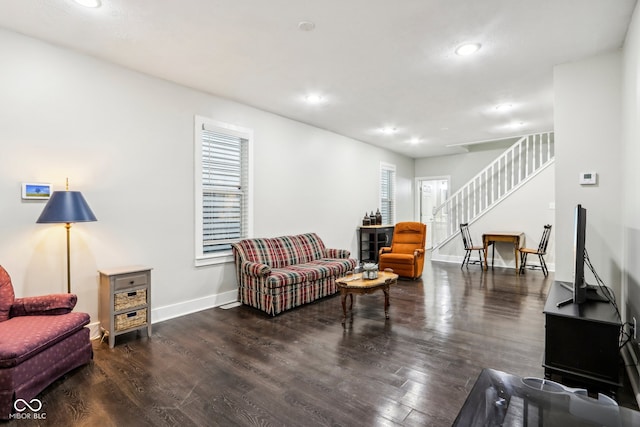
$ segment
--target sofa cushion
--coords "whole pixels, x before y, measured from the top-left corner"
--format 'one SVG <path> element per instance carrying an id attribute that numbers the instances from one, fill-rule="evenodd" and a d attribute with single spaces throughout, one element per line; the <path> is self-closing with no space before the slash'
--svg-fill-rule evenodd
<path id="1" fill-rule="evenodd" d="M 9 319 L 10 311 L 15 299 L 15 296 L 10 276 L 2 266 L 0 266 L 0 322 L 3 322 Z"/>
<path id="2" fill-rule="evenodd" d="M 397 253 L 413 254 L 414 250 L 424 248 L 426 228 L 424 224 L 416 222 L 402 222 L 396 224 L 393 236 L 392 247 L 392 252 Z"/>
<path id="3" fill-rule="evenodd" d="M 384 258 L 385 263 L 404 264 L 412 265 L 416 262 L 412 252 L 411 254 L 399 253 L 386 253 L 381 255 L 381 258 Z"/>
<path id="4" fill-rule="evenodd" d="M 279 237 L 275 239 L 280 246 L 284 257 L 289 261 L 289 265 L 294 264 L 303 264 L 320 258 L 324 256 L 326 250 L 323 241 L 314 233 L 309 233 L 305 234 Z"/>
<path id="5" fill-rule="evenodd" d="M 266 282 L 268 288 L 275 288 L 307 282 L 311 282 L 330 277 L 338 277 L 343 275 L 354 268 L 356 261 L 352 259 L 332 259 L 322 258 L 308 263 L 292 265 L 284 268 L 273 268 Z"/>
<path id="6" fill-rule="evenodd" d="M 325 256 L 326 249 L 321 239 L 314 232 L 300 235 L 276 237 L 277 238 L 264 238 L 246 239 L 241 241 L 233 246 L 242 253 L 244 260 L 267 265 L 273 268 L 283 268 L 297 264 L 303 264 L 320 258 Z"/>
<path id="7" fill-rule="evenodd" d="M 279 267 L 281 263 L 278 259 L 282 255 L 274 248 L 273 243 L 274 239 L 261 238 L 260 238 L 242 240 L 232 245 L 236 251 L 240 252 L 245 260 L 250 262 L 267 265 L 271 267 Z"/>
<path id="8" fill-rule="evenodd" d="M 88 313 L 73 312 L 67 314 L 52 316 L 24 316 L 12 318 L 4 322 L 0 322 L 0 368 L 8 368 L 16 365 L 71 335 L 89 323 L 90 319 Z"/>

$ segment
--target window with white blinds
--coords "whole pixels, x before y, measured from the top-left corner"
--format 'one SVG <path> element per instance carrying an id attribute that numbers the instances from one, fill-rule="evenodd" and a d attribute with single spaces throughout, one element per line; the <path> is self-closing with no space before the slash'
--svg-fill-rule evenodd
<path id="1" fill-rule="evenodd" d="M 196 117 L 196 263 L 206 264 L 213 259 L 224 258 L 225 262 L 231 260 L 231 244 L 249 236 L 251 214 L 250 191 L 250 154 L 252 135 L 250 130 L 212 121 L 205 118 Z"/>
<path id="2" fill-rule="evenodd" d="M 395 192 L 396 180 L 396 169 L 395 165 L 382 163 L 380 165 L 380 211 L 382 215 L 382 223 L 386 225 L 391 225 L 395 224 L 395 202 L 396 196 Z"/>

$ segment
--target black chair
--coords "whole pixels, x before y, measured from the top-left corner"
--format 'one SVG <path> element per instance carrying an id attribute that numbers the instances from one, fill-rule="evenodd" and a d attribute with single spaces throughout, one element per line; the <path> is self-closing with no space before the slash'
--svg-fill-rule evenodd
<path id="1" fill-rule="evenodd" d="M 539 256 L 540 266 L 532 265 L 529 266 L 530 269 L 541 268 L 545 277 L 548 275 L 548 269 L 545 262 L 544 257 L 546 254 L 546 252 L 549 240 L 552 226 L 548 224 L 544 226 L 543 234 L 537 249 L 529 248 L 521 248 L 519 249 L 521 261 L 520 267 L 519 269 L 521 274 L 524 273 L 526 264 L 527 257 L 530 253 Z"/>
<path id="2" fill-rule="evenodd" d="M 460 224 L 460 230 L 463 241 L 465 251 L 465 255 L 461 267 L 462 270 L 466 263 L 467 267 L 469 263 L 474 264 L 482 264 L 482 254 L 484 250 L 484 246 L 474 246 L 469 232 L 468 223 L 463 223 L 465 224 Z M 478 260 L 470 260 L 471 252 L 478 250 Z"/>

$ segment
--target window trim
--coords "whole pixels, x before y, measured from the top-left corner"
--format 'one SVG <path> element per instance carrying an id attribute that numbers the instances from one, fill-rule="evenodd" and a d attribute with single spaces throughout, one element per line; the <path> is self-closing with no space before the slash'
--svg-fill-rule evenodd
<path id="1" fill-rule="evenodd" d="M 384 162 L 380 162 L 379 175 L 379 207 L 382 213 L 382 197 L 383 193 L 382 182 L 382 173 L 385 171 L 392 172 L 392 205 L 390 223 L 385 224 L 383 220 L 383 225 L 390 225 L 394 225 L 396 221 L 396 211 L 397 177 L 396 165 Z"/>
<path id="2" fill-rule="evenodd" d="M 253 236 L 253 129 L 239 126 L 196 115 L 194 119 L 194 178 L 195 200 L 194 241 L 195 251 L 194 262 L 196 267 L 201 266 L 234 262 L 232 251 L 228 250 L 213 254 L 204 254 L 203 249 L 203 195 L 202 172 L 202 133 L 203 127 L 223 133 L 240 137 L 247 140 L 247 181 L 248 185 L 247 198 L 247 224 L 246 237 Z"/>

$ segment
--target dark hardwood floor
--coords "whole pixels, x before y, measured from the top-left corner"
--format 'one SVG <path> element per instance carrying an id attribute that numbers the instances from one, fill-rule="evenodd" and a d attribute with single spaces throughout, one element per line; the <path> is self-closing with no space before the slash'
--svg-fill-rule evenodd
<path id="1" fill-rule="evenodd" d="M 44 426 L 160 426 L 166 425 L 195 426 L 451 426 L 483 366 L 522 376 L 543 377 L 544 320 L 542 310 L 552 275 L 545 279 L 540 271 L 530 271 L 519 277 L 511 270 L 496 270 L 483 273 L 477 265 L 461 271 L 458 264 L 428 262 L 421 281 L 400 280 L 391 290 L 390 320 L 384 320 L 383 292 L 355 298 L 354 311 L 343 329 L 340 297 L 333 296 L 272 318 L 245 306 L 225 310 L 216 308 L 156 324 L 151 338 L 133 333 L 118 337 L 113 350 L 106 343 L 94 342 L 95 355 L 92 364 L 75 370 L 40 394 L 46 419 L 37 423 Z M 37 422 L 16 419 L 6 425 L 27 426 Z"/>

